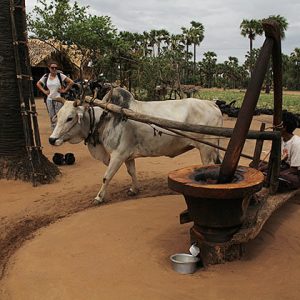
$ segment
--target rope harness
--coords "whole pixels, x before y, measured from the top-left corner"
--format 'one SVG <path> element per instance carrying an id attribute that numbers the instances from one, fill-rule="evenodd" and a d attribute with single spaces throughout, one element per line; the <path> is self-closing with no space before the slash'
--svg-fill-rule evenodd
<path id="1" fill-rule="evenodd" d="M 93 104 L 96 97 L 95 95 L 89 102 L 90 107 L 88 111 L 90 119 L 90 128 L 88 136 L 85 140 L 85 144 L 92 142 L 95 147 L 97 143 L 101 143 L 99 139 L 99 129 L 103 123 L 108 113 L 114 113 L 108 108 L 108 104 L 111 103 L 113 92 L 113 88 L 112 86 L 106 100 L 106 105 L 101 116 L 95 127 L 95 114 Z M 212 147 L 217 146 L 210 143 L 195 137 L 189 135 L 179 131 L 180 130 L 175 130 L 168 128 L 160 127 L 170 132 L 164 132 L 156 128 L 160 126 L 149 123 L 145 123 L 153 129 L 153 136 L 162 136 L 163 134 L 169 136 L 181 138 L 187 138 L 200 143 L 205 144 Z M 278 129 L 283 129 L 282 122 L 280 124 L 271 126 L 264 130 L 271 129 L 275 130 Z M 122 115 L 122 121 L 127 121 L 128 117 L 123 113 L 118 113 Z M 206 135 L 205 140 L 210 139 L 215 139 L 218 137 L 207 137 Z M 218 139 L 230 139 L 227 137 L 220 137 L 219 135 Z M 221 150 L 226 151 L 225 148 L 219 146 L 218 148 Z M 270 153 L 269 152 L 263 160 L 264 161 Z M 121 107 L 121 111 L 123 110 Z"/>
<path id="2" fill-rule="evenodd" d="M 95 101 L 97 95 L 94 95 L 92 99 L 90 100 L 89 105 L 88 111 L 90 123 L 88 136 L 85 138 L 84 143 L 85 145 L 89 143 L 90 143 L 95 147 L 96 145 L 101 143 L 99 139 L 99 135 L 98 130 L 103 123 L 109 111 L 106 107 L 100 117 L 99 121 L 96 124 L 95 112 L 94 105 L 93 107 L 94 99 Z M 111 102 L 113 90 L 113 86 L 109 93 L 107 103 L 108 104 Z"/>

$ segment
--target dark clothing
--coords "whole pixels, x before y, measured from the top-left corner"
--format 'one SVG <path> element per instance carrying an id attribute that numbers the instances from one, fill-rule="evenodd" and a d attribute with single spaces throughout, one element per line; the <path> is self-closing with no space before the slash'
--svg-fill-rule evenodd
<path id="1" fill-rule="evenodd" d="M 281 192 L 300 188 L 300 175 L 298 170 L 294 167 L 290 167 L 286 162 L 282 161 L 280 166 L 279 179 L 279 186 L 278 191 Z M 259 167 L 258 169 L 263 172 L 265 176 L 267 175 L 268 165 L 266 162 L 262 162 Z"/>

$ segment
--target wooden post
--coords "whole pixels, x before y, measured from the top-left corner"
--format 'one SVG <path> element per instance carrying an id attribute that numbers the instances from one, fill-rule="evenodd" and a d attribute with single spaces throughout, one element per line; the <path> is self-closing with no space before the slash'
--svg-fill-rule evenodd
<path id="1" fill-rule="evenodd" d="M 263 144 L 264 140 L 258 140 L 256 141 L 256 145 L 255 147 L 253 160 L 251 164 L 251 168 L 252 167 L 257 169 L 260 161 L 261 151 L 262 153 Z M 265 129 L 265 123 L 262 123 L 260 129 L 260 130 L 262 133 Z"/>
<path id="2" fill-rule="evenodd" d="M 273 121 L 274 131 L 280 132 L 280 127 L 282 120 L 282 63 L 281 42 L 281 38 L 279 25 L 276 21 L 268 20 L 263 23 L 264 29 L 267 35 L 273 38 L 274 42 L 273 50 L 272 55 L 273 73 L 274 91 L 274 110 Z M 278 186 L 278 178 L 280 170 L 281 152 L 281 140 L 274 140 L 272 144 L 272 148 L 270 158 L 270 163 L 271 167 L 270 172 L 270 193 L 275 194 L 277 190 Z"/>
<path id="3" fill-rule="evenodd" d="M 261 49 L 260 54 L 256 63 L 255 68 L 246 92 L 242 106 L 240 110 L 236 124 L 226 152 L 220 170 L 218 181 L 220 183 L 228 183 L 232 181 L 240 158 L 240 155 L 246 139 L 257 103 L 269 61 L 274 43 L 273 39 L 266 37 L 263 47 Z"/>

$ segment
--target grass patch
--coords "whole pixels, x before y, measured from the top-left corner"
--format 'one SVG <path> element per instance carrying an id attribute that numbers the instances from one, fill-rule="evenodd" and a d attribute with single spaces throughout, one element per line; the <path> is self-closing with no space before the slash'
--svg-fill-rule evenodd
<path id="1" fill-rule="evenodd" d="M 211 100 L 215 100 L 217 99 L 226 101 L 226 103 L 230 103 L 231 101 L 236 100 L 235 107 L 241 107 L 242 102 L 244 98 L 246 91 L 242 90 L 233 90 L 211 89 L 201 89 L 196 95 L 197 98 Z M 296 113 L 300 113 L 300 92 L 293 92 L 287 91 L 283 93 L 283 109 L 286 109 L 291 112 Z M 257 107 L 260 108 L 268 108 L 273 109 L 274 105 L 273 93 L 267 94 L 261 91 Z"/>

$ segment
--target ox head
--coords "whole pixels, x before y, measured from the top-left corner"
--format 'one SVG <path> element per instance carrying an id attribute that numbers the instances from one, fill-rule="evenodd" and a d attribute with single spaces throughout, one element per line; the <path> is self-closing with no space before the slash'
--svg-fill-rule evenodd
<path id="1" fill-rule="evenodd" d="M 57 114 L 57 123 L 55 127 L 53 132 L 49 138 L 49 144 L 58 146 L 62 144 L 67 141 L 74 144 L 81 142 L 85 138 L 83 129 L 82 120 L 84 113 L 87 108 L 86 106 L 80 104 L 79 100 L 72 101 L 68 101 L 63 98 L 57 98 L 54 100 L 64 104 Z"/>

